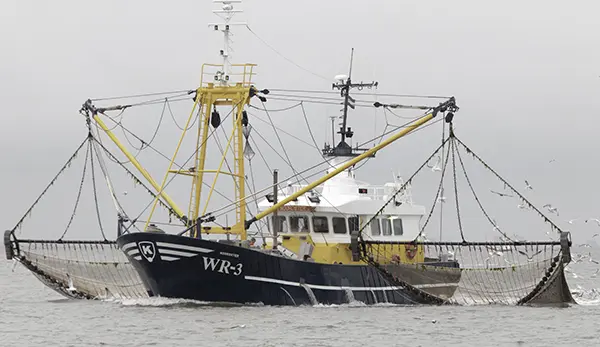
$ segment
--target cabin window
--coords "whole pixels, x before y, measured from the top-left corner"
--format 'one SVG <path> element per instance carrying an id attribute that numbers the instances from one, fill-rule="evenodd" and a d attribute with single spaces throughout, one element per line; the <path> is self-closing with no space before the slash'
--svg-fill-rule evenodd
<path id="1" fill-rule="evenodd" d="M 359 230 L 359 218 L 356 216 L 352 217 L 349 217 L 348 219 L 348 223 L 350 232 L 357 231 Z"/>
<path id="2" fill-rule="evenodd" d="M 392 222 L 394 231 L 394 235 L 399 236 L 403 235 L 403 226 L 402 219 L 398 218 L 396 218 L 392 220 Z"/>
<path id="3" fill-rule="evenodd" d="M 290 231 L 293 232 L 308 232 L 309 230 L 308 221 L 308 217 L 306 216 L 290 216 Z"/>
<path id="4" fill-rule="evenodd" d="M 312 219 L 313 227 L 313 231 L 317 233 L 328 233 L 329 231 L 328 221 L 327 217 L 319 216 L 313 216 Z"/>
<path id="5" fill-rule="evenodd" d="M 333 217 L 332 220 L 333 228 L 333 232 L 336 234 L 347 234 L 346 219 L 342 217 Z"/>
<path id="6" fill-rule="evenodd" d="M 287 233 L 288 231 L 288 227 L 287 218 L 284 216 L 276 216 L 278 222 L 279 220 L 279 227 L 277 231 L 279 233 Z M 275 228 L 275 217 L 272 217 L 273 228 Z"/>
<path id="7" fill-rule="evenodd" d="M 371 229 L 371 235 L 373 236 L 377 236 L 381 235 L 379 220 L 378 218 L 373 218 L 369 224 Z"/>
<path id="8" fill-rule="evenodd" d="M 381 219 L 382 229 L 382 235 L 384 236 L 388 236 L 392 235 L 392 229 L 391 220 L 387 218 L 383 218 Z"/>

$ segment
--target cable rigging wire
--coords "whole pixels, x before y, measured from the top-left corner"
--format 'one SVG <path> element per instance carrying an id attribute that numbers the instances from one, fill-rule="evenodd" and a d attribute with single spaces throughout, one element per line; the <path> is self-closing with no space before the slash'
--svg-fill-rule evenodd
<path id="1" fill-rule="evenodd" d="M 97 196 L 96 182 L 95 177 L 94 161 L 94 157 L 92 154 L 90 157 L 91 176 L 92 180 L 92 185 L 96 211 L 98 224 L 103 238 L 105 241 L 107 240 L 104 231 L 101 220 L 100 212 L 99 208 L 99 204 Z M 91 141 L 90 143 L 90 152 L 94 151 L 93 150 L 93 147 Z M 91 131 L 90 129 L 90 133 L 91 135 Z"/>
<path id="2" fill-rule="evenodd" d="M 255 32 L 252 30 L 248 24 L 245 24 L 246 28 L 259 40 L 266 46 L 281 57 L 293 65 L 302 70 L 314 76 L 324 80 L 329 81 L 330 79 L 309 70 L 301 66 L 285 56 L 273 47 L 270 45 Z"/>
<path id="3" fill-rule="evenodd" d="M 78 208 L 85 180 L 88 162 L 89 155 L 91 150 L 91 146 L 89 140 L 89 136 L 86 140 L 88 144 L 86 151 L 86 155 L 84 160 L 84 164 L 82 172 L 82 176 L 80 182 L 79 187 L 74 206 L 72 213 L 67 224 L 63 233 L 58 239 L 60 241 L 65 236 L 69 229 L 74 219 L 76 212 Z"/>
<path id="4" fill-rule="evenodd" d="M 119 126 L 120 125 L 123 132 L 124 137 L 131 146 L 135 149 L 141 151 L 152 144 L 156 137 L 160 128 L 167 106 L 167 99 L 165 98 L 164 104 L 161 113 L 157 126 L 152 137 L 149 142 L 147 142 L 143 140 L 136 136 L 137 139 L 140 140 L 142 144 L 140 148 L 135 147 L 131 142 L 127 136 L 125 132 L 125 128 L 122 124 L 122 122 L 119 122 Z"/>
<path id="5" fill-rule="evenodd" d="M 181 167 L 188 164 L 188 162 L 194 158 L 202 146 L 212 137 L 216 130 L 217 129 L 213 129 L 203 141 L 187 159 Z M 153 203 L 154 202 L 150 202 L 134 220 L 132 220 L 129 226 L 125 228 L 124 232 L 128 232 L 129 229 L 133 223 L 140 218 Z M 225 122 L 225 121 L 233 112 L 236 107 L 239 107 L 243 100 L 232 106 L 231 111 L 227 113 L 227 115 L 222 119 L 221 123 Z M 171 178 L 166 181 L 162 188 L 163 192 L 169 184 L 173 181 L 176 176 L 174 174 Z"/>
<path id="6" fill-rule="evenodd" d="M 298 172 L 298 175 L 304 174 L 325 164 L 330 165 L 328 161 L 324 160 L 308 168 Z M 425 129 L 442 120 L 441 117 L 439 120 L 433 121 L 418 128 L 405 135 L 405 137 L 413 134 Z M 273 185 L 272 184 L 252 194 L 246 196 L 245 199 L 254 198 L 259 199 L 256 195 L 264 193 L 272 189 Z M 211 216 L 218 212 L 220 212 L 229 208 L 236 205 L 240 201 L 237 201 L 231 204 L 226 205 L 210 212 Z M 399 129 L 404 127 L 413 122 L 408 122 L 405 126 L 399 127 L 392 130 L 383 135 L 377 137 L 366 142 L 365 143 L 373 142 L 374 140 L 386 135 Z M 311 178 L 322 173 L 320 171 L 304 177 L 304 179 Z M 296 175 L 292 175 L 287 178 L 279 181 L 281 182 L 289 180 L 298 176 Z M 219 216 L 232 211 L 232 209 L 227 210 L 227 211 L 215 216 Z M 260 137 L 266 142 L 263 137 L 259 134 Z"/>
<path id="7" fill-rule="evenodd" d="M 178 124 L 173 113 L 169 102 L 167 98 L 165 98 L 165 102 L 167 106 L 172 119 L 177 128 L 178 128 L 182 131 L 187 131 L 193 128 L 196 122 L 199 118 L 200 112 L 201 114 L 201 109 L 199 109 L 197 114 L 189 128 L 185 129 Z"/>
<path id="8" fill-rule="evenodd" d="M 384 97 L 390 97 L 413 98 L 436 99 L 449 99 L 450 96 L 423 95 L 409 94 L 390 94 L 380 93 L 366 92 L 358 91 L 357 94 L 362 95 L 372 95 Z M 334 94 L 339 95 L 339 92 L 335 91 L 306 90 L 290 89 L 273 88 L 269 88 L 270 91 L 277 91 L 297 93 L 327 94 Z"/>
<path id="9" fill-rule="evenodd" d="M 39 202 L 49 189 L 50 187 L 54 185 L 57 180 L 62 174 L 66 169 L 70 167 L 73 161 L 77 156 L 79 152 L 88 141 L 88 137 L 87 137 L 77 148 L 58 172 L 40 194 L 33 203 L 19 220 L 16 224 L 11 230 L 11 232 L 14 236 L 14 234 L 22 225 L 24 221 L 31 213 L 33 209 Z"/>
<path id="10" fill-rule="evenodd" d="M 174 94 L 188 93 L 192 93 L 196 90 L 190 89 L 187 90 L 182 90 L 163 92 L 155 92 L 151 93 L 139 94 L 123 96 L 116 96 L 99 98 L 95 98 L 89 99 L 92 101 L 100 101 L 113 100 L 126 99 L 151 96 L 165 95 Z"/>

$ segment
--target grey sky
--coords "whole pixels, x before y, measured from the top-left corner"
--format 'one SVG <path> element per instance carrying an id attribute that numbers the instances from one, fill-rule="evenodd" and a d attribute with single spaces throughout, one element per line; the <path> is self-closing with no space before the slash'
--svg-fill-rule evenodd
<path id="1" fill-rule="evenodd" d="M 381 93 L 408 93 L 434 95 L 455 95 L 461 109 L 455 118 L 457 135 L 520 189 L 527 178 L 536 189 L 528 194 L 539 207 L 548 202 L 559 207 L 559 219 L 600 217 L 597 153 L 600 146 L 597 97 L 600 90 L 598 5 L 594 2 L 507 1 L 494 3 L 475 1 L 301 1 L 244 1 L 244 19 L 258 35 L 291 60 L 327 78 L 347 71 L 350 48 L 355 47 L 355 80 L 379 80 Z M 0 60 L 0 87 L 4 124 L 0 138 L 2 169 L 3 210 L 5 229 L 11 227 L 85 135 L 85 122 L 77 112 L 85 98 L 195 88 L 202 62 L 217 62 L 220 36 L 208 29 L 207 23 L 216 21 L 209 1 L 52 1 L 7 0 L 0 4 L 0 40 L 4 48 Z M 332 79 L 324 80 L 298 69 L 267 48 L 245 28 L 235 28 L 233 62 L 257 62 L 259 75 L 255 80 L 259 87 L 322 90 L 329 90 Z M 363 168 L 358 177 L 378 184 L 391 179 L 391 169 L 408 176 L 440 141 L 439 126 L 402 140 Z M 368 140 L 385 124 L 381 112 L 353 111 L 350 121 L 358 140 Z M 337 114 L 337 107 L 305 106 L 318 144 L 329 138 L 329 115 Z M 311 142 L 300 110 L 271 115 L 277 125 Z M 124 120 L 146 138 L 151 136 L 162 107 L 154 107 Z M 286 148 L 297 168 L 305 167 L 319 160 L 317 152 L 305 156 L 307 146 L 285 139 Z M 429 206 L 434 179 L 428 172 L 429 181 L 415 182 L 415 201 Z M 505 216 L 514 229 L 520 227 L 521 217 L 514 203 L 501 203 L 486 195 L 491 209 L 507 209 L 518 217 Z M 161 134 L 156 145 L 170 155 L 177 133 L 167 116 L 171 136 Z M 583 242 L 599 229 L 586 224 L 571 227 L 576 241 Z M 68 191 L 58 223 L 63 229 L 76 191 Z M 191 102 L 174 108 L 180 123 L 186 118 Z M 167 163 L 153 162 L 149 166 L 160 179 Z M 287 177 L 291 172 L 270 152 L 272 163 Z M 546 237 L 541 231 L 517 230 L 518 234 L 539 238 Z M 266 170 L 256 179 L 259 187 L 269 183 Z M 186 201 L 188 183 L 183 181 L 181 193 L 172 193 Z M 482 195 L 492 186 L 482 179 L 478 190 Z M 75 172 L 66 186 L 76 186 L 79 172 Z M 49 208 L 33 216 L 51 216 L 54 210 Z M 267 106 L 274 108 L 288 105 L 269 101 Z M 111 236 L 115 231 L 112 224 L 106 227 Z M 468 200 L 469 192 L 465 190 L 460 199 Z M 267 135 L 269 128 L 263 125 L 259 130 Z M 477 236 L 476 229 L 466 233 Z M 394 102 L 416 102 L 399 99 Z"/>

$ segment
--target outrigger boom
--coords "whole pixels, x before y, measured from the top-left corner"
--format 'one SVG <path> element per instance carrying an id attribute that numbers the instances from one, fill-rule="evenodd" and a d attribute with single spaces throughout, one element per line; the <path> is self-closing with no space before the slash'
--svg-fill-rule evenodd
<path id="1" fill-rule="evenodd" d="M 459 110 L 455 102 L 455 98 L 451 97 L 450 99 L 433 108 L 431 112 L 423 116 L 404 128 L 396 134 L 383 141 L 379 144 L 357 156 L 352 159 L 347 161 L 326 175 L 302 188 L 295 193 L 290 195 L 276 204 L 253 217 L 253 218 L 247 221 L 245 226 L 247 230 L 251 224 L 267 216 L 288 203 L 294 200 L 330 179 L 359 162 L 373 155 L 380 150 L 423 125 L 432 119 L 436 117 L 439 112 L 447 110 L 454 111 Z M 446 121 L 451 121 L 451 118 Z"/>

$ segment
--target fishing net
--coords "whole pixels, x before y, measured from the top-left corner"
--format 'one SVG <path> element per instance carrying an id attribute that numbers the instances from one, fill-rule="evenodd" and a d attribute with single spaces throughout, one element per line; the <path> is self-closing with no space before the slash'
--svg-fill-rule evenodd
<path id="1" fill-rule="evenodd" d="M 564 275 L 564 267 L 571 261 L 570 248 L 572 243 L 568 232 L 564 232 L 538 209 L 455 136 L 450 123 L 450 134 L 430 157 L 360 230 L 361 259 L 374 267 L 392 283 L 421 296 L 424 302 L 435 304 L 477 305 L 490 304 L 522 305 L 527 304 L 565 304 L 574 303 Z M 440 175 L 439 185 L 431 208 L 420 228 L 420 232 L 413 241 L 396 242 L 388 240 L 379 240 L 365 231 L 365 227 L 380 218 L 386 206 L 391 203 L 399 204 L 414 178 L 427 165 Z M 473 179 L 467 173 L 466 165 L 458 148 L 474 159 L 474 163 L 485 168 L 485 172 L 490 173 L 495 182 L 499 180 L 504 186 L 505 192 L 490 191 L 514 206 L 501 211 L 516 225 L 509 229 L 520 231 L 526 229 L 550 230 L 545 233 L 551 241 L 519 241 L 517 235 L 509 236 L 498 224 L 484 207 L 485 198 L 475 192 Z M 430 223 L 437 206 L 440 211 L 439 226 L 440 239 L 443 230 L 452 230 L 461 241 L 433 241 L 427 239 L 424 231 L 435 223 Z M 464 183 L 474 196 L 473 208 L 481 211 L 482 222 L 474 222 L 476 213 L 469 213 L 467 219 L 462 216 L 466 203 L 464 199 L 459 202 L 458 182 L 460 177 L 464 177 Z M 464 230 L 474 227 L 480 236 L 485 232 L 480 226 L 488 222 L 500 241 L 468 241 Z M 399 263 L 404 253 L 416 248 L 425 261 L 413 264 Z M 450 226 L 444 221 L 443 206 L 449 207 L 456 226 Z M 452 181 L 454 189 L 444 197 L 444 178 Z M 527 211 L 535 218 L 539 226 L 524 218 Z M 429 166 L 428 162 L 438 154 L 438 160 L 435 166 Z M 511 211 L 522 214 L 516 216 L 508 216 Z M 481 184 L 494 184 L 481 180 Z M 475 177 L 481 179 L 482 175 Z"/>
<path id="2" fill-rule="evenodd" d="M 422 294 L 426 301 L 433 304 L 446 304 L 469 305 L 494 304 L 516 305 L 529 304 L 551 304 L 574 303 L 564 276 L 564 264 L 570 260 L 569 246 L 566 234 L 562 243 L 534 243 L 492 244 L 474 243 L 462 245 L 447 243 L 414 243 L 417 247 L 422 248 L 427 258 L 432 259 L 442 253 L 443 264 L 434 261 L 416 264 L 394 264 L 393 260 L 397 256 L 397 252 L 406 244 L 400 244 L 390 248 L 388 244 L 366 243 L 368 257 L 367 262 L 375 267 L 391 282 Z"/>
<path id="3" fill-rule="evenodd" d="M 13 229 L 5 232 L 4 243 L 7 259 L 14 259 L 24 266 L 45 285 L 62 295 L 72 298 L 103 299 L 144 298 L 148 295 L 141 279 L 122 251 L 118 249 L 115 241 L 108 240 L 104 233 L 99 213 L 96 189 L 95 165 L 99 167 L 110 185 L 107 172 L 99 152 L 110 154 L 90 133 L 40 195 Z M 78 185 L 77 197 L 74 208 L 62 235 L 55 240 L 41 239 L 21 239 L 17 237 L 22 230 L 23 222 L 28 218 L 41 199 L 67 169 L 72 166 L 75 159 L 83 148 L 87 149 L 82 169 L 81 180 Z M 95 240 L 83 239 L 64 239 L 71 227 L 80 202 L 86 176 L 91 176 L 93 187 L 93 199 L 97 215 L 98 228 L 102 237 Z M 54 206 L 45 210 L 37 210 L 40 215 L 46 213 L 45 219 L 54 221 L 55 215 L 54 210 L 58 207 Z M 44 220 L 41 224 L 27 228 L 32 231 L 53 230 Z M 119 213 L 119 226 L 127 217 L 114 197 Z M 125 167 L 127 173 L 141 186 L 153 195 L 150 190 Z M 70 176 L 72 181 L 78 180 Z M 88 227 L 79 229 L 84 231 Z"/>
<path id="4" fill-rule="evenodd" d="M 42 283 L 62 295 L 72 298 L 103 299 L 143 298 L 148 296 L 142 281 L 133 267 L 119 249 L 114 241 L 54 241 L 32 240 L 19 240 L 10 242 L 11 249 L 6 252 L 12 252 L 11 256 L 18 261 L 34 274 Z"/>

